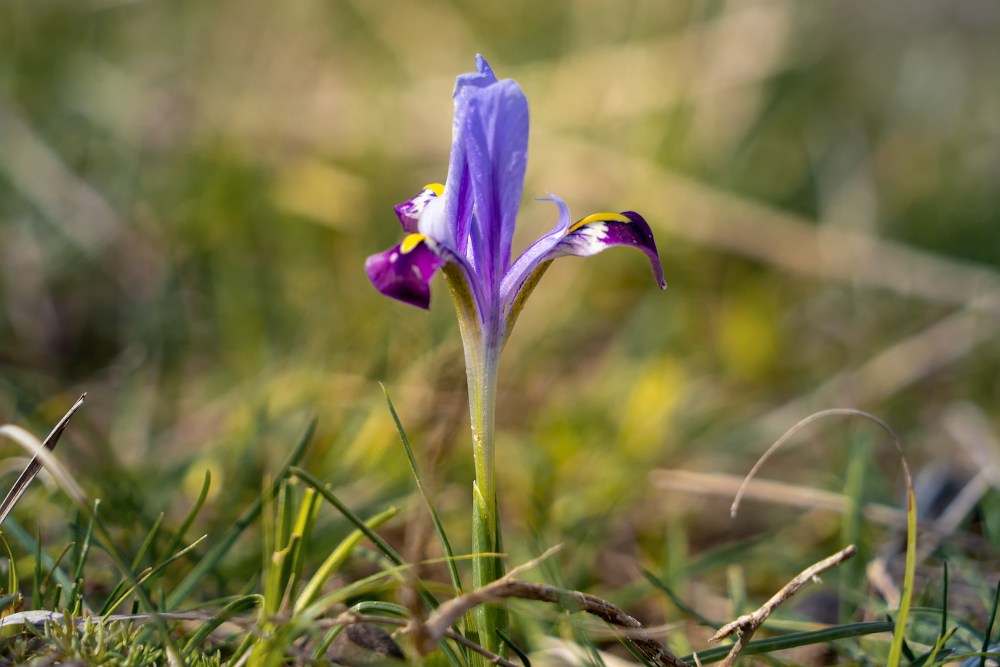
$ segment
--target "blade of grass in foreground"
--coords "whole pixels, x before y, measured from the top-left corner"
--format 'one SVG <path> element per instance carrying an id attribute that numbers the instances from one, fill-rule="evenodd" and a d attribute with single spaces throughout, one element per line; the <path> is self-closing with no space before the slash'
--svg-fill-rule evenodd
<path id="1" fill-rule="evenodd" d="M 294 604 L 294 611 L 298 613 L 307 607 L 319 597 L 326 582 L 343 564 L 364 536 L 360 530 L 355 530 L 336 547 L 312 577 Z M 366 524 L 369 528 L 374 529 L 379 527 L 398 514 L 398 509 L 393 507 L 369 519 Z"/>
<path id="2" fill-rule="evenodd" d="M 293 533 L 302 536 L 295 551 L 292 555 L 291 580 L 289 591 L 289 599 L 294 601 L 297 597 L 305 565 L 305 560 L 311 541 L 320 503 L 318 495 L 313 488 L 308 488 L 304 491 Z"/>
<path id="3" fill-rule="evenodd" d="M 401 566 L 406 563 L 399 554 L 329 490 L 321 481 L 303 469 L 293 466 L 288 469 L 291 474 L 296 476 L 315 489 L 329 502 L 335 506 L 341 514 L 357 527 L 369 540 L 379 548 L 394 565 Z"/>
<path id="4" fill-rule="evenodd" d="M 157 534 L 165 514 L 161 512 L 149 531 L 132 563 L 132 568 L 134 572 L 137 569 L 143 558 L 151 546 Z"/>
<path id="5" fill-rule="evenodd" d="M 843 625 L 812 632 L 791 633 L 777 637 L 751 641 L 741 653 L 741 656 L 760 654 L 808 645 L 828 642 L 851 637 L 892 631 L 896 624 L 887 622 L 868 622 Z M 698 658 L 702 664 L 717 662 L 725 658 L 731 650 L 732 646 L 723 646 L 698 652 Z M 693 654 L 680 659 L 693 665 Z"/>
<path id="6" fill-rule="evenodd" d="M 39 544 L 14 518 L 8 517 L 4 524 L 4 530 L 27 550 L 34 551 L 39 551 Z M 47 552 L 40 550 L 42 564 L 50 573 L 52 578 L 65 589 L 72 588 L 72 582 L 67 574 Z M 66 554 L 65 550 L 58 560 L 61 560 Z M 47 577 L 42 579 L 45 584 Z"/>
<path id="7" fill-rule="evenodd" d="M 311 474 L 297 467 L 293 466 L 288 471 L 313 488 L 322 496 L 333 505 L 370 540 L 379 548 L 392 563 L 398 567 L 406 566 L 405 562 L 398 553 L 353 512 L 342 503 L 330 490 Z M 432 609 L 437 609 L 440 604 L 434 595 L 422 584 L 418 583 L 417 591 L 421 599 Z M 462 663 L 448 644 L 441 643 L 440 648 L 453 667 L 461 667 Z"/>
<path id="8" fill-rule="evenodd" d="M 250 609 L 262 606 L 263 598 L 258 593 L 241 597 L 231 602 L 214 614 L 211 618 L 201 625 L 188 641 L 182 652 L 182 657 L 186 657 L 217 628 L 234 616 Z"/>
<path id="9" fill-rule="evenodd" d="M 18 595 L 19 597 L 19 580 L 17 572 L 16 562 L 8 544 L 2 533 L 0 533 L 0 543 L 2 543 L 8 556 L 9 567 L 8 576 L 8 593 Z"/>
<path id="10" fill-rule="evenodd" d="M 907 543 L 905 565 L 904 586 L 892 645 L 886 667 L 899 667 L 903 650 L 906 625 L 908 618 L 914 586 L 917 544 L 917 520 L 914 489 L 905 458 L 903 462 L 907 488 L 908 509 L 907 514 Z"/>
<path id="11" fill-rule="evenodd" d="M 261 512 L 264 498 L 262 493 L 218 542 L 198 563 L 178 586 L 170 594 L 165 600 L 164 611 L 169 611 L 176 607 L 194 591 L 200 583 L 226 554 L 245 529 L 257 519 Z M 301 459 L 316 430 L 318 420 L 314 418 L 288 461 L 276 477 L 272 493 L 276 493 L 278 484 Z"/>
<path id="12" fill-rule="evenodd" d="M 206 500 L 211 486 L 211 475 L 209 470 L 205 470 L 205 477 L 202 488 L 196 501 L 189 512 L 184 521 L 174 535 L 167 547 L 162 553 L 169 554 L 175 552 L 182 542 L 186 533 L 196 519 Z"/>
<path id="13" fill-rule="evenodd" d="M 160 573 L 167 567 L 175 561 L 191 551 L 207 536 L 203 536 L 194 542 L 161 563 L 154 568 L 150 568 L 143 574 L 132 574 L 132 579 L 136 582 L 133 584 L 116 598 L 110 598 L 106 605 L 108 614 L 124 602 L 126 598 L 138 589 L 141 585 Z"/>
<path id="14" fill-rule="evenodd" d="M 513 642 L 502 630 L 498 629 L 496 631 L 501 640 L 519 657 L 525 667 L 531 667 L 530 661 L 526 654 L 517 646 Z"/>
<path id="15" fill-rule="evenodd" d="M 652 573 L 647 570 L 643 570 L 643 574 L 648 581 L 656 588 L 668 596 L 679 610 L 693 619 L 702 626 L 717 630 L 719 626 L 715 625 L 688 605 L 675 594 L 671 589 L 664 584 Z"/>
<path id="16" fill-rule="evenodd" d="M 434 526 L 447 558 L 447 563 L 452 582 L 459 595 L 463 593 L 461 582 L 451 546 L 437 512 L 431 499 L 423 484 L 411 446 L 399 419 L 387 390 L 384 385 L 380 383 L 393 419 L 402 443 L 405 449 L 410 467 L 418 488 L 430 512 Z"/>
<path id="17" fill-rule="evenodd" d="M 37 610 L 41 609 L 41 582 L 42 560 L 41 556 L 42 552 L 41 547 L 41 536 L 39 524 L 36 521 L 36 550 L 33 577 L 32 610 Z"/>
<path id="18" fill-rule="evenodd" d="M 996 618 L 998 603 L 1000 600 L 1000 583 L 998 583 L 994 595 L 988 622 L 984 634 L 982 648 L 982 652 L 986 653 L 989 649 L 992 630 Z M 979 667 L 985 667 L 986 658 L 985 655 L 980 658 Z"/>

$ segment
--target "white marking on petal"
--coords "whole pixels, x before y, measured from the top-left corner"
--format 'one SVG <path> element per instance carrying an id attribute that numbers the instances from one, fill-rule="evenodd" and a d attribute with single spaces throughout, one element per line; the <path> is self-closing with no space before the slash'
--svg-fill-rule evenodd
<path id="1" fill-rule="evenodd" d="M 395 252 L 393 252 L 390 256 L 390 263 L 394 263 L 398 260 L 399 256 L 399 254 Z"/>
<path id="2" fill-rule="evenodd" d="M 574 232 L 573 237 L 574 244 L 583 252 L 588 254 L 598 252 L 605 246 L 604 239 L 606 239 L 608 228 L 606 223 L 592 223 Z"/>
<path id="3" fill-rule="evenodd" d="M 419 233 L 437 241 L 450 248 L 455 244 L 452 235 L 452 230 L 446 213 L 444 197 L 434 197 L 428 203 L 419 217 L 418 228 Z"/>

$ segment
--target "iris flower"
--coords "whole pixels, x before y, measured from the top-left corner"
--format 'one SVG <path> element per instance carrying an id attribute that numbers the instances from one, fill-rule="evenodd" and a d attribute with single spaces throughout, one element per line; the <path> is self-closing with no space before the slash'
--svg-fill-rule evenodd
<path id="1" fill-rule="evenodd" d="M 637 212 L 598 213 L 572 223 L 568 206 L 554 194 L 546 198 L 558 207 L 559 218 L 554 228 L 511 262 L 512 242 L 527 163 L 529 117 L 527 99 L 514 80 L 499 81 L 484 58 L 476 56 L 477 72 L 458 76 L 453 96 L 455 108 L 450 162 L 446 183 L 427 185 L 416 197 L 394 208 L 407 236 L 394 248 L 368 258 L 365 267 L 370 281 L 382 294 L 425 309 L 430 306 L 430 280 L 440 268 L 455 300 L 465 352 L 470 399 L 476 475 L 474 490 L 474 550 L 478 553 L 495 552 L 500 547 L 494 484 L 494 420 L 499 356 L 527 299 L 553 260 L 565 256 L 592 256 L 611 246 L 633 246 L 646 254 L 659 287 L 666 287 L 651 229 Z M 499 564 L 489 559 L 477 559 L 474 563 L 474 586 L 485 585 L 500 575 Z"/>

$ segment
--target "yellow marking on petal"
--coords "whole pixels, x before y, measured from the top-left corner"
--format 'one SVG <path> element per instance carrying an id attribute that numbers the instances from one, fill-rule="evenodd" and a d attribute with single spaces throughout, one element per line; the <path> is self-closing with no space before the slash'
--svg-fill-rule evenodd
<path id="1" fill-rule="evenodd" d="M 405 237 L 400 246 L 400 252 L 403 254 L 407 254 L 417 247 L 419 244 L 427 239 L 425 235 L 417 233 L 413 233 Z"/>
<path id="2" fill-rule="evenodd" d="M 423 190 L 430 190 L 434 192 L 438 196 L 442 196 L 444 191 L 444 185 L 435 183 L 433 184 L 429 184 L 424 186 Z"/>
<path id="3" fill-rule="evenodd" d="M 604 212 L 605 213 L 595 213 L 575 223 L 569 228 L 567 233 L 571 233 L 590 223 L 599 222 L 615 221 L 627 223 L 631 221 L 625 216 L 621 214 Z"/>

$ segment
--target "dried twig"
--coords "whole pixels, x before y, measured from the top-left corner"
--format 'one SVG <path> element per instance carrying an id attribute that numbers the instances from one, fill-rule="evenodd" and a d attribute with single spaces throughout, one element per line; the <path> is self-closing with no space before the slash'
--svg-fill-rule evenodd
<path id="1" fill-rule="evenodd" d="M 755 612 L 742 616 L 721 628 L 709 641 L 717 642 L 735 632 L 738 637 L 732 649 L 720 667 L 732 667 L 740 653 L 756 631 L 775 610 L 793 595 L 806 583 L 824 571 L 840 564 L 857 554 L 857 549 L 853 544 L 843 550 L 813 565 L 802 572 L 792 580 Z"/>
<path id="2" fill-rule="evenodd" d="M 556 603 L 577 608 L 600 618 L 612 625 L 632 630 L 626 638 L 643 656 L 654 664 L 666 667 L 690 667 L 663 645 L 648 635 L 639 622 L 611 603 L 590 594 L 562 589 L 547 585 L 517 581 L 513 577 L 551 554 L 555 549 L 551 549 L 539 558 L 515 569 L 499 580 L 470 593 L 453 599 L 443 604 L 424 624 L 429 639 L 437 641 L 446 636 L 450 628 L 463 614 L 481 604 L 508 598 L 516 598 Z"/>

